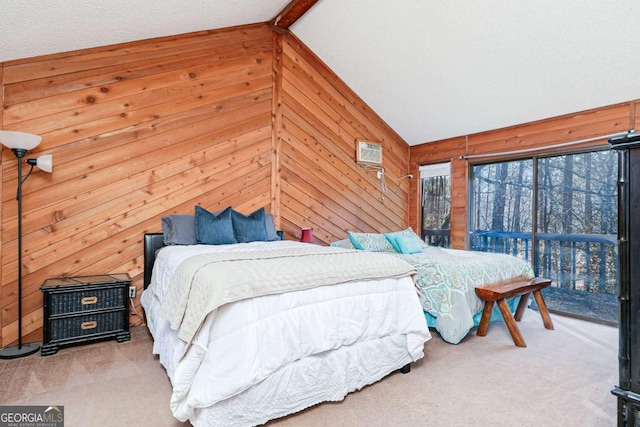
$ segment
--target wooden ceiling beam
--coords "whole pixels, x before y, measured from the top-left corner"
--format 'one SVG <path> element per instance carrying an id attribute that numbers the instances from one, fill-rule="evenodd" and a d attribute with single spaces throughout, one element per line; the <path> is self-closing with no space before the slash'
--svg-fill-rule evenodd
<path id="1" fill-rule="evenodd" d="M 278 30 L 287 31 L 291 25 L 292 25 L 301 17 L 313 6 L 320 0 L 292 0 L 281 12 L 277 14 L 275 18 L 269 23 L 273 30 Z"/>

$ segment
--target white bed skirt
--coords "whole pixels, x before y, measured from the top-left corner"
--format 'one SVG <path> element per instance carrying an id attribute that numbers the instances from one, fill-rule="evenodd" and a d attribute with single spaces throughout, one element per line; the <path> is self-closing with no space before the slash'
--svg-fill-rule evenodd
<path id="1" fill-rule="evenodd" d="M 370 341 L 362 342 L 318 355 L 307 357 L 287 366 L 245 391 L 210 407 L 196 409 L 190 421 L 195 426 L 216 426 L 223 427 L 260 425 L 272 419 L 294 413 L 324 401 L 341 401 L 349 393 L 379 380 L 409 363 L 413 362 L 413 357 L 401 348 L 406 346 L 406 337 L 397 335 Z"/>

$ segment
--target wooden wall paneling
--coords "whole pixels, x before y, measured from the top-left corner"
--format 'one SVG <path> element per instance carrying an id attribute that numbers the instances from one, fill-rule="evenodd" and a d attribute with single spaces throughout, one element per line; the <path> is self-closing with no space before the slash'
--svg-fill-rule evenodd
<path id="1" fill-rule="evenodd" d="M 289 67 L 311 89 L 306 93 L 312 93 L 325 100 L 327 104 L 335 106 L 341 118 L 339 122 L 342 130 L 352 127 L 359 133 L 351 136 L 382 142 L 385 149 L 385 156 L 393 162 L 384 166 L 393 168 L 395 163 L 400 162 L 406 166 L 400 171 L 405 174 L 408 169 L 406 165 L 407 161 L 408 145 L 333 73 L 314 55 L 306 54 L 304 48 L 296 38 L 287 38 L 289 43 L 285 45 L 285 53 L 289 53 L 285 59 L 285 67 Z M 355 139 L 353 151 L 355 152 Z M 348 126 L 344 127 L 345 122 Z"/>
<path id="2" fill-rule="evenodd" d="M 7 106 L 20 105 L 31 100 L 59 96 L 66 93 L 83 91 L 87 96 L 92 96 L 96 99 L 102 99 L 106 93 L 103 88 L 108 88 L 115 84 L 130 81 L 143 81 L 153 75 L 164 76 L 164 81 L 173 74 L 177 79 L 184 80 L 194 79 L 202 73 L 215 73 L 216 69 L 230 68 L 234 63 L 246 61 L 246 54 L 259 60 L 264 57 L 269 58 L 268 46 L 264 43 L 254 46 L 243 46 L 245 52 L 240 55 L 236 48 L 223 55 L 198 39 L 199 47 L 195 52 L 182 51 L 180 56 L 174 55 L 169 59 L 161 62 L 148 60 L 140 61 L 131 64 L 117 65 L 110 65 L 103 68 L 24 81 L 6 85 L 5 92 L 5 99 Z M 156 86 L 162 83 L 155 81 Z"/>
<path id="3" fill-rule="evenodd" d="M 486 154 L 542 147 L 617 133 L 628 131 L 629 117 L 628 103 L 625 103 L 548 119 L 499 130 L 469 135 L 468 151 L 465 155 Z M 583 144 L 583 146 L 598 145 L 607 142 L 603 140 Z M 564 147 L 557 150 L 565 150 Z"/>
<path id="4" fill-rule="evenodd" d="M 450 233 L 450 240 L 453 247 L 462 248 L 466 248 L 466 238 L 468 230 L 467 220 L 468 192 L 468 163 L 458 158 L 453 158 L 451 164 L 451 204 Z"/>
<path id="5" fill-rule="evenodd" d="M 83 205 L 77 205 L 78 201 L 86 202 L 103 202 L 116 198 L 104 193 L 91 191 L 100 188 L 101 182 L 98 176 L 111 177 L 112 181 L 126 178 L 131 182 L 131 177 L 138 173 L 144 173 L 146 165 L 153 166 L 163 164 L 164 160 L 161 155 L 166 152 L 173 153 L 177 155 L 189 153 L 194 148 L 193 144 L 207 145 L 207 139 L 215 134 L 206 134 L 199 136 L 195 135 L 179 144 L 158 144 L 157 149 L 147 153 L 157 140 L 146 143 L 142 140 L 135 150 L 129 151 L 129 159 L 125 160 L 128 168 L 124 169 L 119 165 L 122 160 L 122 152 L 119 147 L 99 153 L 80 162 L 63 164 L 56 169 L 59 176 L 61 190 L 48 188 L 30 193 L 33 203 L 41 209 L 25 216 L 25 223 L 35 226 L 44 227 L 54 219 L 45 212 L 37 216 L 45 207 L 49 206 L 47 199 L 53 195 L 58 197 L 55 204 L 55 221 L 70 216 L 72 211 L 66 209 L 81 210 Z M 6 208 L 5 213 L 15 221 L 15 208 Z M 7 225 L 7 231 L 15 231 L 15 223 L 10 221 Z M 119 197 L 129 192 L 126 188 L 119 188 Z M 85 192 L 90 195 L 85 199 L 76 196 Z M 106 163 L 100 160 L 101 155 L 108 159 L 113 159 Z M 66 197 L 68 206 L 60 203 Z M 68 192 L 68 188 L 73 188 L 72 192 Z M 190 162 L 185 161 L 186 168 Z M 144 185 L 140 181 L 137 185 Z"/>
<path id="6" fill-rule="evenodd" d="M 68 199 L 58 198 L 55 205 L 32 211 L 32 215 L 25 216 L 23 224 L 28 225 L 34 241 L 27 251 L 33 251 L 51 244 L 51 232 L 56 231 L 55 238 L 60 239 L 71 236 L 88 224 L 94 224 L 104 216 L 103 212 L 121 205 L 137 203 L 148 203 L 156 198 L 162 197 L 171 187 L 166 187 L 162 180 L 176 176 L 186 178 L 197 175 L 197 169 L 192 169 L 204 161 L 207 152 L 212 156 L 229 155 L 243 146 L 245 137 L 251 137 L 250 141 L 264 139 L 268 129 L 258 128 L 252 132 L 248 129 L 263 125 L 269 107 L 265 107 L 261 117 L 254 118 L 194 139 L 188 139 L 182 144 L 169 145 L 148 155 L 144 151 L 146 144 L 140 144 L 139 160 L 132 160 L 133 166 L 126 166 L 126 172 L 121 180 L 116 181 L 114 175 L 111 182 L 97 189 L 90 187 L 83 188 L 83 175 L 72 180 L 64 188 L 75 188 Z M 210 142 L 231 140 L 229 144 L 217 144 L 215 150 L 203 151 L 203 156 L 195 162 L 187 156 L 195 149 L 204 150 Z M 7 233 L 15 232 L 15 220 L 7 221 Z M 106 169 L 105 179 L 113 173 L 111 169 Z M 142 164 L 141 170 L 133 170 L 136 163 Z M 168 162 L 167 158 L 177 159 Z M 15 218 L 15 212 L 10 213 Z"/>
<path id="7" fill-rule="evenodd" d="M 322 85 L 324 91 L 318 95 L 326 96 L 345 101 L 342 107 L 344 111 L 344 117 L 349 119 L 353 125 L 365 132 L 367 127 L 372 129 L 372 134 L 396 141 L 404 142 L 401 137 L 376 114 L 332 71 L 316 56 L 293 35 L 287 35 L 284 46 L 285 52 L 304 73 L 312 77 L 319 82 L 325 81 L 327 85 Z M 405 143 L 400 145 L 402 152 L 409 146 Z M 394 152 L 397 147 L 389 147 Z"/>
<path id="8" fill-rule="evenodd" d="M 362 209 L 363 204 L 374 206 L 380 203 L 380 189 L 378 180 L 369 176 L 361 176 L 360 166 L 356 164 L 350 156 L 335 150 L 326 149 L 324 145 L 330 143 L 330 137 L 326 137 L 318 130 L 322 128 L 321 123 L 316 123 L 314 128 L 300 116 L 305 114 L 304 108 L 294 108 L 298 105 L 292 100 L 285 100 L 284 107 L 286 117 L 283 126 L 283 140 L 288 143 L 283 145 L 283 155 L 288 155 L 287 161 L 283 161 L 283 180 L 286 169 L 296 171 L 303 176 L 307 175 L 298 169 L 303 169 L 316 175 L 308 178 L 308 183 L 332 183 L 337 192 L 335 199 L 343 201 L 339 205 L 345 207 L 351 204 L 350 200 L 359 200 L 352 207 L 356 209 L 350 212 L 358 212 L 360 217 L 370 218 L 370 222 L 374 227 L 386 229 L 394 227 L 393 219 L 385 219 L 385 215 L 381 215 Z M 293 102 L 293 108 L 289 108 L 287 102 Z M 395 203 L 402 202 L 396 198 Z M 386 196 L 392 198 L 393 193 Z M 322 155 L 326 153 L 333 153 L 329 155 Z M 366 178 L 372 181 L 367 183 Z M 327 191 L 325 186 L 322 191 Z"/>
<path id="9" fill-rule="evenodd" d="M 171 195 L 171 203 L 179 203 L 183 200 L 195 200 L 200 194 L 212 191 L 221 192 L 220 188 L 235 180 L 243 179 L 241 172 L 250 173 L 257 168 L 256 158 L 261 156 L 265 164 L 269 164 L 265 147 L 261 143 L 262 151 L 258 151 L 253 145 L 243 148 L 233 144 L 235 148 L 234 154 L 238 159 L 232 167 L 223 159 L 219 158 L 216 148 L 220 148 L 224 152 L 226 144 L 222 143 L 204 150 L 197 154 L 198 160 L 194 158 L 189 162 L 183 160 L 179 163 L 185 168 L 178 174 L 173 174 L 173 171 L 165 175 L 163 170 L 164 166 L 160 163 L 153 171 L 156 181 L 142 188 L 139 198 L 130 200 L 126 206 L 132 208 L 141 203 L 147 208 L 159 200 L 163 203 L 167 195 Z M 173 149 L 169 152 L 164 151 L 158 155 L 158 159 L 167 158 L 178 158 Z M 225 174 L 224 180 L 215 179 L 211 177 L 220 174 Z M 242 169 L 246 164 L 249 170 Z M 75 233 L 70 238 L 79 235 Z M 91 223 L 85 220 L 84 224 Z M 170 165 L 171 170 L 174 164 Z"/>
<path id="10" fill-rule="evenodd" d="M 297 218 L 288 224 L 298 224 L 291 233 L 298 236 L 300 227 L 310 224 L 318 225 L 313 234 L 324 243 L 346 237 L 346 231 L 386 231 L 406 226 L 408 183 L 388 180 L 390 191 L 381 198 L 379 191 L 380 182 L 371 171 L 366 170 L 355 162 L 355 145 L 358 138 L 382 142 L 385 152 L 385 169 L 393 175 L 408 174 L 408 146 L 319 60 L 294 37 L 287 35 L 284 42 L 282 95 L 283 99 L 282 150 L 282 202 L 283 218 L 287 203 L 283 200 L 297 200 L 301 194 L 313 195 L 314 199 L 305 199 L 323 214 L 307 209 L 310 215 L 292 209 L 288 214 Z M 316 188 L 316 181 L 325 184 L 321 189 Z"/>
<path id="11" fill-rule="evenodd" d="M 303 179 L 290 171 L 283 183 L 286 188 L 282 199 L 283 207 L 291 221 L 299 226 L 310 227 L 314 228 L 314 237 L 317 242 L 328 244 L 337 239 L 337 236 L 342 236 L 343 230 L 333 223 L 336 209 L 335 203 L 329 199 L 321 199 L 322 195 L 317 186 L 311 189 L 311 194 Z M 299 227 L 292 232 L 294 239 L 299 239 L 301 233 Z M 308 210 L 312 210 L 316 215 L 310 218 L 301 214 Z"/>
<path id="12" fill-rule="evenodd" d="M 50 227 L 56 226 L 61 219 L 71 217 L 79 211 L 97 206 L 103 206 L 110 200 L 117 204 L 122 204 L 129 193 L 132 201 L 140 195 L 132 194 L 135 188 L 144 188 L 145 201 L 155 194 L 159 197 L 163 192 L 145 187 L 162 178 L 163 174 L 177 174 L 201 163 L 206 157 L 195 160 L 187 158 L 189 154 L 201 152 L 215 158 L 219 153 L 205 150 L 213 138 L 220 138 L 214 133 L 205 134 L 166 146 L 158 146 L 156 150 L 149 152 L 149 145 L 143 140 L 129 151 L 129 158 L 123 161 L 120 147 L 100 153 L 100 158 L 94 163 L 87 159 L 88 170 L 78 172 L 72 170 L 75 164 L 69 164 L 66 169 L 67 177 L 64 168 L 56 169 L 61 180 L 59 192 L 48 188 L 29 195 L 29 199 L 37 206 L 47 207 L 47 197 L 56 200 L 54 216 L 46 209 L 39 209 L 40 216 L 28 215 L 28 224 L 42 228 L 42 233 L 50 233 Z M 5 209 L 8 233 L 15 230 L 15 209 Z M 268 100 L 263 103 L 261 123 L 257 122 L 252 126 L 264 126 L 264 117 L 268 117 Z M 104 187 L 103 183 L 107 180 L 112 181 L 106 186 L 113 188 L 110 192 L 96 191 L 96 187 L 101 191 Z M 235 143 L 222 152 L 230 155 L 237 147 Z M 180 162 L 167 162 L 166 158 L 179 158 Z M 233 135 L 227 129 L 221 136 L 228 137 Z M 108 163 L 99 167 L 101 159 L 107 159 Z M 240 129 L 243 133 L 249 131 L 241 125 Z M 152 169 L 152 180 L 146 177 Z M 80 225 L 87 219 L 81 218 Z M 124 180 L 121 184 L 117 180 Z M 141 174 L 138 179 L 136 174 Z"/>
<path id="13" fill-rule="evenodd" d="M 384 148 L 385 166 L 394 176 L 401 176 L 408 173 L 407 157 L 410 147 L 378 116 L 363 102 L 333 73 L 315 56 L 307 53 L 303 45 L 296 39 L 292 37 L 287 39 L 285 47 L 284 67 L 293 75 L 301 81 L 308 90 L 304 91 L 308 96 L 312 94 L 333 107 L 338 115 L 336 120 L 342 132 L 352 129 L 349 135 L 353 139 L 351 151 L 355 154 L 355 139 L 365 139 L 382 143 Z"/>
<path id="14" fill-rule="evenodd" d="M 329 236 L 343 238 L 345 227 L 349 230 L 356 230 L 369 224 L 379 224 L 379 228 L 386 228 L 383 224 L 378 222 L 376 217 L 364 212 L 360 212 L 361 203 L 359 202 L 356 194 L 352 194 L 346 189 L 341 186 L 341 181 L 316 164 L 313 160 L 301 156 L 291 157 L 291 153 L 283 153 L 282 181 L 283 201 L 282 209 L 297 215 L 305 215 L 306 220 L 297 227 L 303 227 L 324 224 L 323 232 L 318 229 L 317 236 L 324 234 Z M 291 204 L 283 202 L 285 201 L 304 201 L 307 208 L 300 211 Z M 304 214 L 308 210 L 316 215 Z M 298 234 L 299 230 L 292 230 L 292 234 Z M 314 182 L 318 185 L 309 185 L 309 181 Z M 332 221 L 340 220 L 336 223 Z"/>
<path id="15" fill-rule="evenodd" d="M 85 225 L 84 229 L 75 229 L 64 239 L 46 242 L 42 249 L 27 253 L 25 257 L 33 269 L 41 269 L 46 273 L 46 266 L 60 258 L 73 255 L 77 250 L 78 244 L 89 245 L 97 249 L 110 234 L 134 225 L 138 221 L 144 220 L 167 210 L 166 203 L 167 195 L 171 194 L 170 201 L 173 205 L 189 201 L 192 205 L 202 194 L 215 193 L 217 198 L 226 194 L 219 188 L 232 184 L 233 194 L 243 194 L 237 189 L 247 185 L 244 181 L 252 180 L 259 176 L 254 170 L 260 167 L 256 157 L 261 156 L 265 165 L 269 165 L 269 150 L 267 144 L 262 143 L 262 152 L 257 152 L 253 145 L 243 149 L 235 144 L 227 144 L 234 146 L 233 150 L 223 147 L 221 151 L 233 152 L 239 160 L 233 167 L 217 156 L 216 147 L 204 151 L 199 155 L 203 163 L 199 164 L 192 161 L 180 175 L 184 180 L 179 180 L 173 175 L 162 178 L 162 172 L 157 173 L 159 181 L 143 189 L 137 204 L 134 199 L 123 205 L 129 209 L 121 215 L 89 221 L 86 218 L 79 223 Z M 165 158 L 178 158 L 176 154 L 164 154 L 157 155 L 160 163 Z M 222 181 L 209 178 L 213 175 L 224 175 L 226 180 Z M 119 205 L 114 203 L 115 207 L 103 206 L 114 210 Z M 161 188 L 164 192 L 153 192 Z M 63 275 L 71 275 L 70 271 Z M 7 276 L 4 281 L 11 279 Z"/>
<path id="16" fill-rule="evenodd" d="M 360 211 L 361 203 L 358 195 L 349 193 L 348 189 L 343 188 L 341 178 L 335 177 L 321 167 L 317 166 L 313 160 L 302 156 L 291 157 L 298 151 L 283 154 L 283 165 L 282 180 L 283 190 L 282 209 L 287 211 L 290 218 L 295 217 L 299 227 L 314 226 L 314 236 L 323 243 L 327 243 L 346 237 L 345 230 L 361 230 L 373 224 L 379 229 L 388 230 L 394 226 L 380 221 L 380 218 L 367 212 Z M 312 186 L 308 185 L 309 178 L 324 185 Z M 303 215 L 308 209 L 317 215 L 307 217 Z M 299 228 L 291 233 L 299 236 Z M 300 176 L 297 172 L 304 173 L 304 177 Z"/>
<path id="17" fill-rule="evenodd" d="M 348 154 L 342 149 L 335 148 L 334 138 L 327 137 L 312 128 L 323 128 L 317 125 L 311 126 L 303 121 L 297 122 L 303 129 L 307 129 L 314 141 L 308 143 L 315 148 L 325 153 L 332 153 L 328 159 L 335 168 L 340 181 L 355 192 L 360 194 L 364 202 L 369 202 L 371 207 L 370 212 L 384 222 L 385 218 L 397 224 L 397 212 L 403 211 L 405 198 L 403 194 L 399 195 L 392 184 L 389 192 L 381 194 L 381 181 L 375 177 L 375 171 L 365 169 L 361 166 L 356 164 L 353 158 L 352 149 Z M 351 148 L 351 140 L 347 145 Z M 367 210 L 362 204 L 362 210 Z"/>
<path id="18" fill-rule="evenodd" d="M 73 73 L 85 73 L 89 71 L 112 65 L 123 65 L 127 66 L 133 63 L 149 60 L 160 64 L 171 59 L 177 59 L 194 50 L 201 50 L 203 44 L 209 45 L 211 52 L 217 59 L 240 55 L 246 52 L 244 48 L 238 49 L 252 40 L 262 40 L 270 46 L 270 38 L 264 36 L 269 33 L 268 28 L 263 24 L 255 24 L 229 29 L 213 30 L 147 40 L 138 41 L 43 56 L 39 58 L 30 58 L 7 62 L 14 65 L 6 71 L 3 80 L 5 84 L 50 77 Z"/>
<path id="19" fill-rule="evenodd" d="M 331 144 L 332 137 L 326 137 L 321 133 L 322 125 L 319 121 L 313 127 L 301 115 L 313 116 L 306 114 L 303 108 L 295 108 L 297 104 L 292 100 L 285 100 L 285 111 L 289 112 L 283 126 L 283 135 L 292 136 L 294 140 L 289 144 L 283 146 L 283 153 L 295 149 L 295 154 L 290 155 L 293 157 L 302 155 L 302 149 L 310 157 L 313 167 L 320 169 L 320 177 L 314 177 L 322 182 L 323 176 L 335 179 L 339 188 L 345 195 L 345 200 L 355 197 L 361 201 L 360 208 L 365 204 L 373 206 L 380 203 L 379 181 L 369 176 L 361 177 L 358 173 L 362 173 L 351 157 L 327 146 Z M 387 193 L 387 199 L 393 201 L 394 193 Z M 372 212 L 380 221 L 384 221 L 384 215 L 377 215 Z M 294 108 L 288 108 L 288 102 L 294 103 Z M 372 181 L 369 185 L 365 182 L 367 178 Z M 295 159 L 291 167 L 296 168 Z M 333 153 L 330 155 L 322 156 L 327 153 Z M 373 183 L 378 186 L 372 188 Z M 400 202 L 396 198 L 394 202 Z"/>
<path id="20" fill-rule="evenodd" d="M 188 112 L 199 107 L 210 107 L 213 103 L 217 109 L 216 101 L 221 102 L 220 109 L 225 107 L 223 100 L 232 97 L 238 93 L 247 93 L 271 87 L 271 77 L 266 75 L 246 82 L 240 82 L 219 88 L 210 87 L 207 82 L 199 83 L 191 83 L 183 87 L 154 91 L 159 92 L 144 97 L 140 102 L 139 108 L 125 112 L 118 112 L 93 120 L 42 134 L 43 138 L 47 138 L 46 148 L 51 149 L 63 145 L 75 142 L 81 139 L 88 138 L 115 131 L 147 121 L 151 121 L 161 117 Z M 136 98 L 124 104 L 128 107 L 136 104 Z M 121 101 L 114 101 L 115 106 L 117 110 Z M 20 123 L 22 129 L 28 127 Z M 146 101 L 152 98 L 149 105 Z M 34 132 L 30 127 L 29 131 Z M 211 88 L 211 92 L 206 91 Z"/>
<path id="21" fill-rule="evenodd" d="M 5 126 L 29 120 L 32 131 L 40 134 L 116 115 L 121 115 L 150 106 L 193 96 L 200 100 L 204 100 L 204 96 L 217 97 L 217 93 L 206 94 L 217 89 L 227 88 L 235 84 L 244 84 L 249 76 L 258 76 L 271 77 L 270 62 L 265 54 L 260 53 L 257 57 L 235 59 L 224 68 L 206 65 L 135 79 L 127 80 L 99 87 L 72 92 L 66 92 L 39 100 L 37 105 L 30 101 L 6 106 Z"/>
<path id="22" fill-rule="evenodd" d="M 250 96 L 240 96 L 240 102 L 233 99 L 222 102 L 223 108 L 212 110 L 208 105 L 166 116 L 159 116 L 148 122 L 142 123 L 83 139 L 56 149 L 56 177 L 60 177 L 60 173 L 67 173 L 69 177 L 81 176 L 89 173 L 101 164 L 101 153 L 107 150 L 114 149 L 120 146 L 135 143 L 139 146 L 139 141 L 145 138 L 154 136 L 152 144 L 159 148 L 165 145 L 172 145 L 181 133 L 184 139 L 189 139 L 205 132 L 201 128 L 203 124 L 207 126 L 207 121 L 213 117 L 223 128 L 236 121 L 236 109 L 246 108 L 256 102 L 263 96 L 268 100 L 268 91 L 266 90 Z M 83 160 L 68 170 L 58 166 L 73 162 Z M 46 139 L 41 145 L 46 145 Z"/>
<path id="23" fill-rule="evenodd" d="M 220 102 L 216 103 L 215 108 L 212 113 L 210 105 L 212 103 L 202 105 L 204 111 L 204 107 L 208 108 L 209 120 L 211 113 L 216 114 L 229 108 L 229 99 L 225 99 L 230 88 L 224 88 L 224 92 L 217 94 L 221 98 Z M 158 116 L 153 114 L 149 114 L 150 120 L 159 120 L 164 116 L 173 115 L 177 113 L 184 113 L 182 117 L 177 116 L 173 119 L 185 120 L 189 115 L 189 107 L 184 107 L 175 110 L 171 110 L 162 116 Z M 240 96 L 235 99 L 248 100 L 250 102 L 255 102 L 254 96 L 249 89 L 243 98 L 241 91 Z M 267 79 L 261 79 L 261 86 L 267 89 L 269 84 Z M 236 90 L 240 87 L 246 87 L 246 84 L 242 84 L 234 87 L 231 91 Z M 113 129 L 101 129 L 98 131 L 103 133 L 111 131 Z M 168 102 L 165 106 L 169 107 L 175 102 Z M 50 146 L 51 135 L 47 135 L 50 137 L 46 140 Z M 202 115 L 202 120 L 208 119 L 206 115 Z M 73 129 L 76 134 L 78 129 Z M 80 156 L 84 157 L 81 153 L 76 156 Z M 265 93 L 269 94 L 268 90 L 265 90 Z M 137 134 L 132 136 L 135 138 Z M 164 104 L 160 107 L 165 107 Z M 128 123 L 125 123 L 125 128 Z M 165 108 L 164 111 L 168 111 Z"/>
<path id="24" fill-rule="evenodd" d="M 266 117 L 262 117 L 261 121 L 264 127 L 257 128 L 252 132 L 245 133 L 237 137 L 230 138 L 228 142 L 216 145 L 214 153 L 222 159 L 235 155 L 244 160 L 235 162 L 230 168 L 212 170 L 215 175 L 224 175 L 224 179 L 218 181 L 221 188 L 209 192 L 210 197 L 200 203 L 209 209 L 214 210 L 223 209 L 231 205 L 235 207 L 233 197 L 237 195 L 234 191 L 235 187 L 231 187 L 232 192 L 225 191 L 224 187 L 231 181 L 236 181 L 258 169 L 262 170 L 266 167 L 270 167 L 270 153 L 267 149 L 270 138 L 270 127 L 265 124 Z M 198 201 L 198 197 L 174 205 L 169 213 L 184 214 L 193 214 L 194 206 Z"/>
<path id="25" fill-rule="evenodd" d="M 411 163 L 416 169 L 413 170 L 417 172 L 417 168 L 422 165 L 433 164 L 450 161 L 454 158 L 459 156 L 466 152 L 466 137 L 457 137 L 448 139 L 417 145 L 411 147 Z"/>
<path id="26" fill-rule="evenodd" d="M 5 128 L 41 133 L 44 141 L 32 157 L 47 152 L 54 153 L 54 174 L 33 174 L 25 186 L 24 212 L 25 262 L 25 332 L 38 338 L 42 321 L 40 286 L 48 277 L 128 271 L 137 287 L 142 288 L 142 233 L 160 230 L 160 217 L 170 212 L 192 212 L 195 203 L 209 209 L 228 204 L 247 213 L 259 207 L 272 208 L 272 36 L 266 24 L 244 28 L 187 35 L 48 56 L 2 64 L 11 71 L 2 75 Z M 16 166 L 5 165 L 10 153 L 4 153 L 2 224 L 2 284 L 0 291 L 2 346 L 7 345 L 17 338 L 15 306 L 16 254 L 9 253 L 16 247 L 16 210 L 10 202 Z"/>
<path id="27" fill-rule="evenodd" d="M 282 102 L 282 78 L 283 36 L 276 32 L 272 32 L 272 71 L 273 81 L 272 85 L 273 89 L 272 106 L 272 145 L 271 210 L 274 216 L 274 225 L 277 230 L 281 230 L 280 218 L 281 214 L 280 208 L 281 204 L 281 181 L 280 174 L 281 162 L 280 158 L 281 152 L 281 138 L 282 116 L 281 106 Z"/>

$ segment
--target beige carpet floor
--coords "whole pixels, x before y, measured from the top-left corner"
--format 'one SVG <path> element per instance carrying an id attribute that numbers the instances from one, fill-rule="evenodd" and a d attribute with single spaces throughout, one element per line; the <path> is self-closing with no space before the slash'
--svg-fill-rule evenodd
<path id="1" fill-rule="evenodd" d="M 317 426 L 570 426 L 614 426 L 616 422 L 616 399 L 610 392 L 618 379 L 617 349 L 619 332 L 614 327 L 553 315 L 555 331 L 544 330 L 538 312 L 528 310 L 519 326 L 528 348 L 515 348 L 503 322 L 492 322 L 487 337 L 477 337 L 474 330 L 460 345 L 446 344 L 436 334 L 425 346 L 425 357 L 414 365 L 408 375 L 395 373 L 374 384 L 347 396 L 342 402 L 321 404 L 296 414 L 268 423 L 268 427 Z M 42 357 L 38 354 L 20 359 L 0 361 L 0 405 L 64 405 L 66 427 L 119 426 L 187 426 L 173 418 L 168 406 L 171 390 L 169 381 L 156 356 L 151 354 L 152 340 L 145 327 L 134 327 L 130 342 L 118 343 L 114 340 L 63 348 L 55 355 Z"/>

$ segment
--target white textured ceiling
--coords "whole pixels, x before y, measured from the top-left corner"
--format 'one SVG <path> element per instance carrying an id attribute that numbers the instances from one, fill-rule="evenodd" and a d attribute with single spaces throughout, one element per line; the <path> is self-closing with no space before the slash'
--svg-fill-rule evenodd
<path id="1" fill-rule="evenodd" d="M 411 145 L 508 126 L 640 98 L 640 28 L 640 0 L 446 0 L 320 0 L 290 29 Z M 0 61 L 182 33 L 269 21 L 288 4 L 288 0 L 62 0 L 1 0 L 0 5 Z"/>
<path id="2" fill-rule="evenodd" d="M 269 21 L 288 4 L 288 0 L 78 0 L 0 0 L 0 62 L 9 60 L 131 41 L 212 29 Z"/>
<path id="3" fill-rule="evenodd" d="M 640 0 L 347 0 L 321 0 L 293 26 L 291 30 L 411 145 L 508 126 L 640 98 Z"/>

